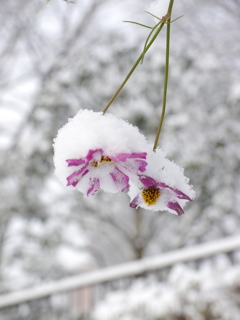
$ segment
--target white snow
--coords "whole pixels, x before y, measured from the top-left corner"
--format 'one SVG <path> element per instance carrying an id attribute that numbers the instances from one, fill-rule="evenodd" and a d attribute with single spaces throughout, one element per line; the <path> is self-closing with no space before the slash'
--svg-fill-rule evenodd
<path id="1" fill-rule="evenodd" d="M 180 317 L 192 320 L 205 320 L 204 314 L 208 314 L 210 318 L 225 320 L 239 320 L 239 310 L 237 289 L 240 282 L 240 271 L 238 267 L 234 267 L 226 262 L 226 256 L 219 256 L 219 260 L 201 267 L 200 270 L 195 270 L 185 265 L 177 265 L 173 267 L 168 277 L 162 282 L 153 279 L 145 278 L 135 281 L 132 286 L 128 290 L 111 293 L 101 302 L 96 307 L 93 314 L 93 320 L 123 320 L 127 319 L 132 320 L 146 320 L 174 319 Z"/>
<path id="2" fill-rule="evenodd" d="M 171 1 L 167 0 L 156 0 L 150 4 L 150 6 L 147 11 L 154 15 L 155 16 L 159 18 L 160 19 L 154 18 L 154 20 L 157 24 L 161 18 L 167 14 L 169 3 Z"/>

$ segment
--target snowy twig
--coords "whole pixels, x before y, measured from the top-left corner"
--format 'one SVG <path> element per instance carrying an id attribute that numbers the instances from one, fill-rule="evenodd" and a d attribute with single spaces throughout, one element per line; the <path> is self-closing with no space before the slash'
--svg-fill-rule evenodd
<path id="1" fill-rule="evenodd" d="M 205 258 L 220 253 L 231 252 L 240 248 L 240 236 L 234 236 L 227 238 L 194 246 L 195 247 L 186 248 L 163 254 L 156 257 L 141 260 L 123 264 L 121 265 L 87 273 L 83 275 L 71 277 L 70 278 L 54 282 L 39 286 L 36 288 L 23 290 L 18 292 L 4 295 L 0 295 L 0 308 L 8 307 L 22 303 L 46 297 L 51 295 L 69 291 L 88 286 L 102 283 L 131 276 L 139 275 L 145 272 L 153 271 L 171 266 L 175 264 Z"/>

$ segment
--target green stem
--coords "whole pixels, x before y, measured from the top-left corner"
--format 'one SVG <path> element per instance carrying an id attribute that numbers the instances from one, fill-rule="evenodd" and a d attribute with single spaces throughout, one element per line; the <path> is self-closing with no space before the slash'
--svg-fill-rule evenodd
<path id="1" fill-rule="evenodd" d="M 166 45 L 166 52 L 165 67 L 164 86 L 163 94 L 162 111 L 159 123 L 155 140 L 153 150 L 154 151 L 156 150 L 158 143 L 162 127 L 165 114 L 167 97 L 168 78 L 169 70 L 169 66 L 170 46 L 170 40 L 171 16 L 172 8 L 174 0 L 171 0 L 169 5 L 168 12 L 170 18 L 167 21 L 167 26 Z"/>
<path id="2" fill-rule="evenodd" d="M 145 54 L 151 46 L 157 37 L 163 27 L 165 23 L 166 22 L 162 22 L 159 26 L 159 27 L 153 37 L 150 41 L 148 45 L 146 46 L 145 51 L 143 51 L 133 66 L 125 79 L 116 92 L 112 97 L 109 102 L 106 106 L 103 111 L 103 114 L 105 114 L 108 109 L 117 96 L 124 86 L 129 79 L 136 68 L 143 58 Z"/>
<path id="3" fill-rule="evenodd" d="M 146 48 L 148 44 L 148 42 L 152 35 L 155 30 L 156 29 L 157 29 L 160 24 L 160 22 L 157 24 L 156 24 L 154 28 L 153 27 L 147 38 L 144 45 L 143 54 L 142 58 L 141 63 L 143 63 L 144 57 L 146 52 Z"/>
<path id="4" fill-rule="evenodd" d="M 154 28 L 146 25 L 143 25 L 143 24 L 132 21 L 122 21 L 125 22 L 134 24 L 147 28 L 152 29 Z"/>

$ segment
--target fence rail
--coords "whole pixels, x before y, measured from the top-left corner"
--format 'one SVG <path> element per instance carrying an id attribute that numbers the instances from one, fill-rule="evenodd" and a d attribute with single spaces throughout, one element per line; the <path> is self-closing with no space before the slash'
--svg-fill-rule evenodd
<path id="1" fill-rule="evenodd" d="M 118 279 L 122 279 L 126 277 L 134 276 L 142 274 L 146 272 L 157 270 L 171 266 L 178 263 L 196 260 L 211 256 L 220 253 L 224 253 L 234 251 L 240 248 L 240 236 L 235 236 L 186 248 L 181 249 L 162 254 L 152 258 L 148 258 L 128 263 L 95 271 L 46 284 L 31 289 L 27 289 L 16 292 L 3 295 L 0 295 L 0 308 L 4 308 L 39 299 L 51 296 L 52 295 L 66 292 L 82 288 L 87 286 L 96 285 Z"/>

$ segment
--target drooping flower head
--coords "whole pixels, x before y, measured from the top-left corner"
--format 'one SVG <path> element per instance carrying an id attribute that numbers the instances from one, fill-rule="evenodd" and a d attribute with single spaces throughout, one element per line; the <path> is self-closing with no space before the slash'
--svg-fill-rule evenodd
<path id="1" fill-rule="evenodd" d="M 131 201 L 130 206 L 134 208 L 139 206 L 154 211 L 162 211 L 167 210 L 178 215 L 182 215 L 184 212 L 182 208 L 187 201 L 192 201 L 194 197 L 194 192 L 188 183 L 188 179 L 184 175 L 182 169 L 174 163 L 165 158 L 164 153 L 159 148 L 154 152 L 149 150 L 147 160 L 148 166 L 144 174 L 139 174 L 139 183 L 131 183 L 129 194 Z"/>
<path id="2" fill-rule="evenodd" d="M 55 172 L 61 183 L 69 188 L 73 187 L 87 195 L 94 195 L 100 188 L 111 193 L 122 192 L 129 187 L 129 180 L 136 181 L 138 177 L 137 174 L 143 173 L 147 165 L 146 160 L 147 153 L 143 151 L 147 149 L 147 144 L 144 136 L 140 134 L 137 128 L 122 120 L 118 119 L 112 115 L 108 114 L 104 115 L 100 112 L 95 112 L 87 110 L 80 110 L 78 114 L 65 125 L 59 132 L 54 144 L 55 155 L 54 156 Z"/>

